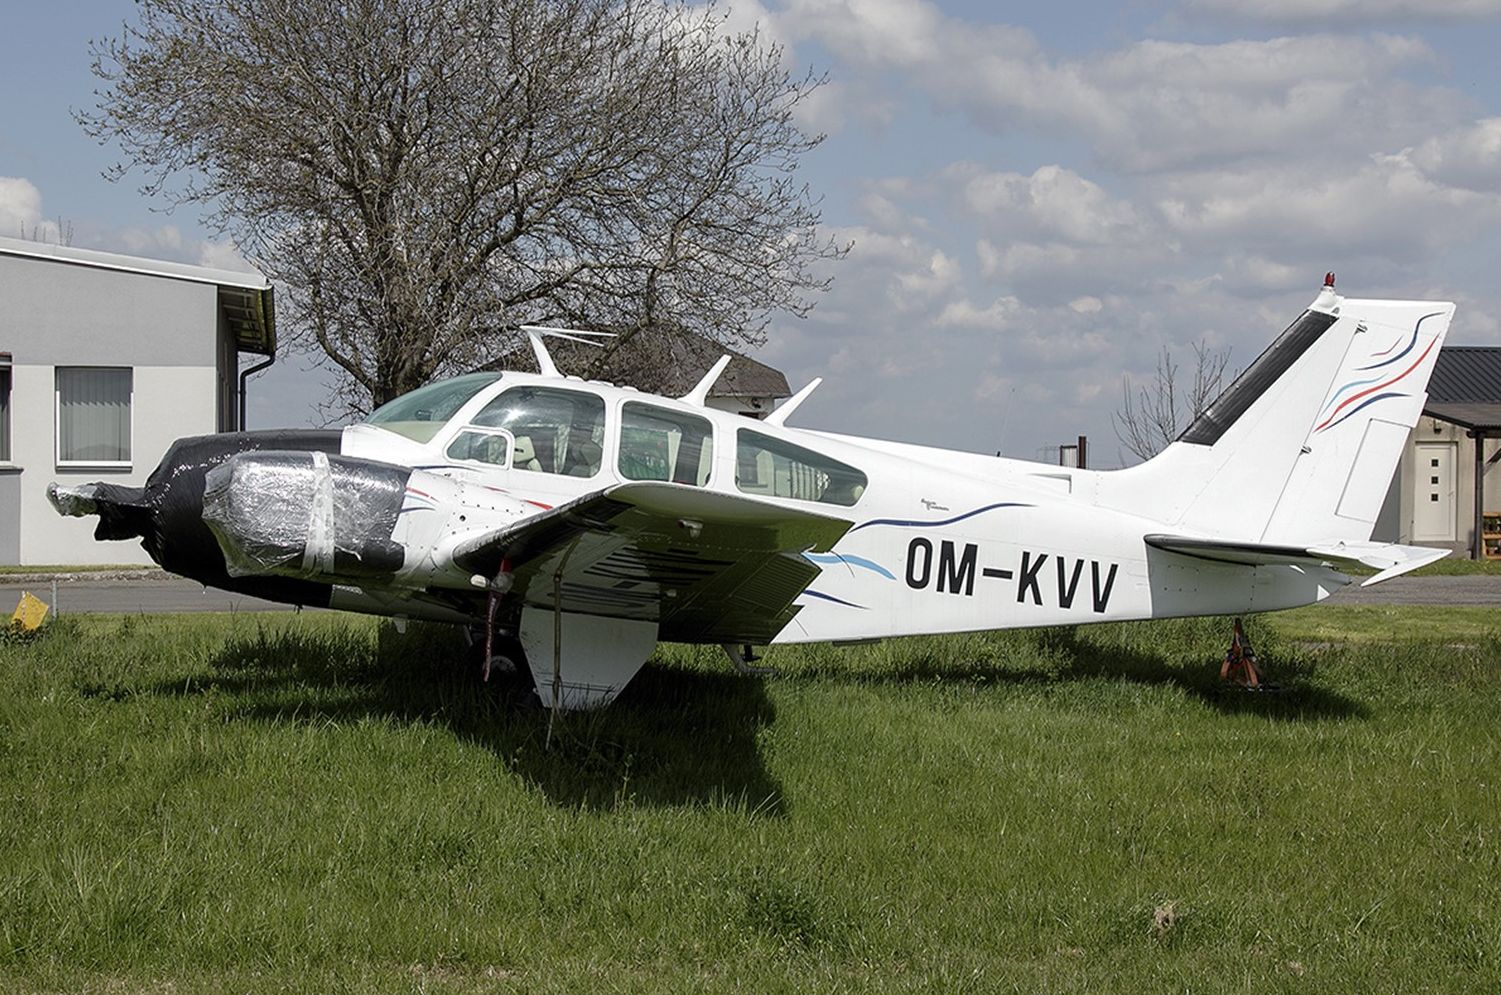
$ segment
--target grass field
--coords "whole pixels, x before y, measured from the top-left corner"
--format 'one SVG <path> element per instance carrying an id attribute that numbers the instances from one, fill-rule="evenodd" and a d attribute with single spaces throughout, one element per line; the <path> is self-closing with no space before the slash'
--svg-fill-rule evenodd
<path id="1" fill-rule="evenodd" d="M 450 664 L 455 649 L 444 630 L 414 626 L 404 637 L 369 620 L 330 616 L 65 617 L 37 639 L 0 644 L 0 991 L 279 991 L 1479 992 L 1501 990 L 1501 634 L 1494 611 L 1347 607 L 1250 619 L 1248 630 L 1285 690 L 1263 696 L 1219 690 L 1216 659 L 1229 632 L 1224 620 L 1106 626 L 887 643 L 873 648 L 773 650 L 774 679 L 737 678 L 716 654 L 668 646 L 609 711 L 563 719 L 546 748 L 547 716 L 517 709 L 505 687 L 479 687 Z"/>

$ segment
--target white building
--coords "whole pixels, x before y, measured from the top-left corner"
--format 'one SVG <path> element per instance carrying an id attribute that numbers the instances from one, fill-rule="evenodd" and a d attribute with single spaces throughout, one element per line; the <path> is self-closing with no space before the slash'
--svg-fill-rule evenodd
<path id="1" fill-rule="evenodd" d="M 92 480 L 135 485 L 143 483 L 173 441 L 181 437 L 240 429 L 242 422 L 240 354 L 274 355 L 275 335 L 272 290 L 264 277 L 0 237 L 0 564 L 149 563 L 144 550 L 132 543 L 95 543 L 90 520 L 58 517 L 44 494 L 48 482 L 75 484 Z"/>
<path id="2" fill-rule="evenodd" d="M 1501 490 L 1490 472 L 1501 459 L 1501 346 L 1445 346 L 1439 351 L 1422 417 L 1412 432 L 1376 527 L 1375 539 L 1450 548 L 1456 556 L 1501 560 Z"/>

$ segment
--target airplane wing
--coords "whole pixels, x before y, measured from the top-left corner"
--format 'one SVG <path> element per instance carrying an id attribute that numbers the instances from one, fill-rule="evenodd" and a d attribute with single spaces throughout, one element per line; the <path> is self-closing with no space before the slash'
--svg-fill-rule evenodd
<path id="1" fill-rule="evenodd" d="M 465 540 L 454 548 L 453 562 L 466 572 L 492 578 L 508 559 L 514 583 L 506 598 L 521 597 L 527 605 L 553 607 L 555 579 L 566 611 L 657 621 L 661 640 L 766 643 L 799 611 L 791 603 L 821 571 L 801 555 L 804 551 L 827 551 L 851 526 L 852 522 L 752 499 L 669 483 L 639 482 L 613 486 L 528 519 L 515 526 Z"/>
<path id="2" fill-rule="evenodd" d="M 1342 541 L 1306 546 L 1234 541 L 1164 534 L 1152 534 L 1145 537 L 1146 543 L 1152 547 L 1208 560 L 1249 565 L 1320 565 L 1325 564 L 1348 565 L 1359 564 L 1376 568 L 1379 572 L 1364 580 L 1361 586 L 1369 586 L 1402 574 L 1448 555 L 1449 550 L 1371 542 Z"/>

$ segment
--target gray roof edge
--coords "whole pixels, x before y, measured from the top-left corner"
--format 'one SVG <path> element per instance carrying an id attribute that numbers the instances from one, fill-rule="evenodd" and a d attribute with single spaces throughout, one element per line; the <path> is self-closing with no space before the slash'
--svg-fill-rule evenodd
<path id="1" fill-rule="evenodd" d="M 1501 403 L 1488 402 L 1435 402 L 1430 400 L 1423 408 L 1423 414 L 1472 430 L 1490 430 L 1501 429 Z"/>
<path id="2" fill-rule="evenodd" d="M 0 236 L 0 255 L 18 256 L 58 262 L 248 290 L 264 291 L 270 288 L 270 282 L 260 272 L 239 272 L 93 250 L 22 240 Z"/>

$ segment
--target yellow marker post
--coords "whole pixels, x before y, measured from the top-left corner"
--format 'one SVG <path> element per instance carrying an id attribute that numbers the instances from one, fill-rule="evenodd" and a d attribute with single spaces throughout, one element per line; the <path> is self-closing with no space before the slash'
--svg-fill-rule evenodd
<path id="1" fill-rule="evenodd" d="M 33 632 L 41 626 L 49 609 L 48 605 L 28 592 L 23 592 L 18 605 L 12 617 L 12 626 L 26 632 Z"/>

